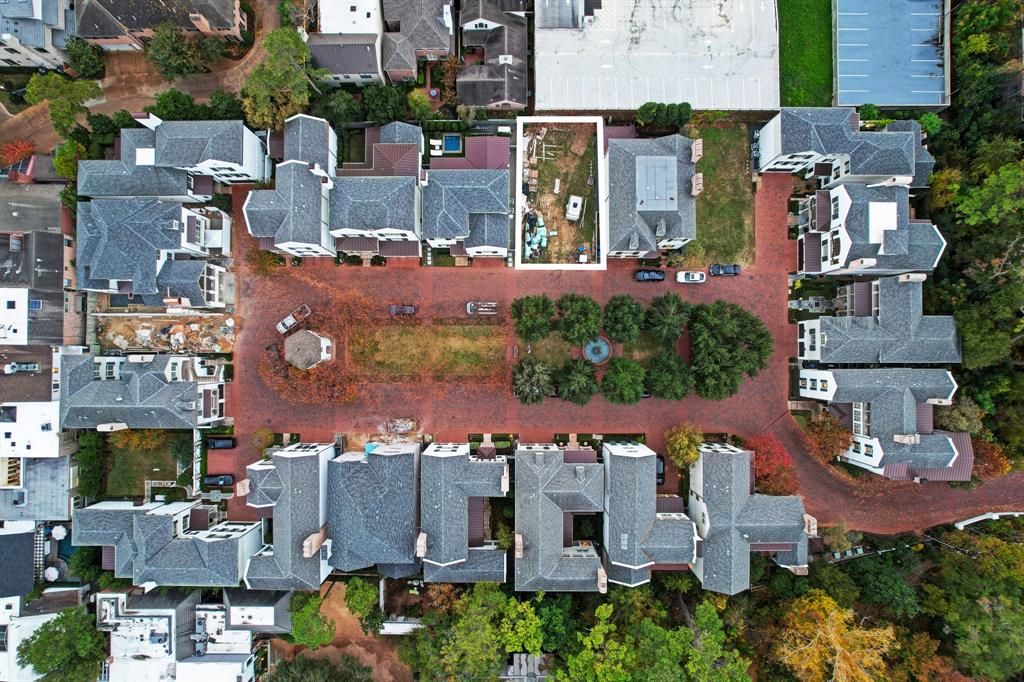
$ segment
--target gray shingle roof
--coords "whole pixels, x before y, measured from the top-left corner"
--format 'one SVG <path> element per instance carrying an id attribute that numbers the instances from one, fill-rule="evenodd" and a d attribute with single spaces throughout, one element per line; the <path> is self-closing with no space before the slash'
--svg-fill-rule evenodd
<path id="1" fill-rule="evenodd" d="M 231 0 L 184 0 L 177 2 L 169 2 L 158 0 L 80 0 L 76 7 L 80 36 L 85 37 L 114 37 L 124 35 L 125 29 L 134 30 L 152 28 L 161 22 L 169 21 L 183 28 L 194 29 L 194 24 L 189 18 L 189 13 L 201 13 L 214 29 L 224 29 L 233 26 L 234 5 Z"/>
<path id="2" fill-rule="evenodd" d="M 797 496 L 777 497 L 751 494 L 752 453 L 740 450 L 722 451 L 702 446 L 700 459 L 695 466 L 702 468 L 702 495 L 707 507 L 708 530 L 703 539 L 703 556 L 695 563 L 694 570 L 705 589 L 730 595 L 749 589 L 750 543 L 796 543 L 795 550 L 775 558 L 776 562 L 785 565 L 805 565 L 807 561 L 807 537 L 804 531 L 804 504 Z"/>
<path id="3" fill-rule="evenodd" d="M 299 454 L 278 452 L 273 455 L 273 466 L 277 474 L 276 478 L 264 475 L 252 476 L 254 466 L 250 465 L 246 470 L 252 486 L 251 494 L 274 499 L 273 520 L 273 553 L 253 556 L 246 571 L 246 582 L 253 589 L 296 590 L 317 590 L 321 583 L 319 552 L 309 559 L 303 556 L 302 547 L 304 540 L 320 530 L 320 500 L 325 491 L 321 491 L 321 459 L 326 456 L 317 450 Z M 268 491 L 259 490 L 262 484 L 268 484 Z M 333 453 L 333 446 L 323 446 Z"/>
<path id="4" fill-rule="evenodd" d="M 201 408 L 197 403 L 198 394 L 196 381 L 168 381 L 164 376 L 170 355 L 157 355 L 147 362 L 123 362 L 119 380 L 93 380 L 93 355 L 63 355 L 62 360 L 61 428 L 92 428 L 105 423 L 126 423 L 129 428 L 196 429 Z"/>
<path id="5" fill-rule="evenodd" d="M 596 591 L 598 569 L 603 566 L 600 555 L 595 553 L 591 556 L 575 556 L 563 550 L 563 522 L 565 512 L 599 512 L 603 510 L 604 484 L 604 466 L 598 463 L 565 463 L 562 451 L 531 450 L 528 446 L 520 446 L 516 454 L 515 481 L 516 486 L 515 515 L 516 533 L 523 537 L 523 557 L 515 560 L 515 590 L 520 591 Z"/>
<path id="6" fill-rule="evenodd" d="M 875 363 L 890 364 L 959 363 L 961 359 L 960 347 L 955 320 L 952 316 L 923 316 L 921 282 L 900 282 L 898 276 L 878 279 L 878 315 L 869 317 L 844 316 L 840 317 L 823 316 L 819 318 L 824 340 L 819 343 L 822 363 L 852 364 L 856 363 L 871 364 Z"/>
<path id="7" fill-rule="evenodd" d="M 422 129 L 418 126 L 413 125 L 401 122 L 392 122 L 381 127 L 379 133 L 380 143 L 391 144 L 413 144 L 422 148 L 423 144 L 423 136 Z"/>
<path id="8" fill-rule="evenodd" d="M 928 186 L 930 175 L 935 165 L 935 159 L 928 149 L 924 144 L 918 144 L 915 153 L 915 168 L 913 180 L 911 184 L 911 188 L 923 188 Z M 920 123 L 912 119 L 894 121 L 886 126 L 885 130 L 891 132 L 910 132 L 914 135 L 914 139 L 920 139 L 921 131 Z"/>
<path id="9" fill-rule="evenodd" d="M 385 70 L 416 70 L 416 52 L 420 50 L 447 51 L 452 49 L 452 32 L 444 23 L 444 8 L 451 4 L 445 0 L 383 0 L 383 12 L 385 24 L 396 22 L 401 26 L 399 32 L 387 32 L 383 33 L 382 56 Z"/>
<path id="10" fill-rule="evenodd" d="M 170 515 L 148 514 L 149 506 L 117 509 L 90 507 L 74 510 L 71 538 L 76 546 L 113 546 L 115 554 L 115 576 L 130 579 L 136 584 L 152 581 L 164 586 L 233 587 L 240 582 L 238 538 L 231 538 L 206 541 L 174 537 L 174 517 Z"/>
<path id="11" fill-rule="evenodd" d="M 245 125 L 241 120 L 233 121 L 163 121 L 155 130 L 156 145 L 155 152 L 156 166 L 192 167 L 211 160 L 242 164 L 243 158 Z"/>
<path id="12" fill-rule="evenodd" d="M 509 175 L 507 170 L 431 170 L 423 193 L 423 239 L 465 239 L 470 236 L 474 216 L 492 214 L 508 225 Z M 508 232 L 499 228 L 497 223 L 489 223 L 493 230 L 487 232 L 487 238 L 493 242 L 485 245 L 501 247 L 508 246 Z"/>
<path id="13" fill-rule="evenodd" d="M 882 368 L 878 369 L 831 369 L 837 387 L 831 402 L 842 404 L 859 402 L 870 404 L 870 437 L 879 439 L 883 452 L 880 466 L 906 463 L 911 470 L 949 467 L 958 452 L 948 436 L 942 433 L 920 434 L 918 443 L 898 443 L 892 438 L 896 435 L 912 435 L 917 433 L 917 405 L 932 399 L 951 399 L 958 387 L 948 371 L 940 369 L 910 368 Z"/>
<path id="14" fill-rule="evenodd" d="M 333 150 L 329 150 L 331 127 L 325 120 L 305 115 L 297 115 L 287 120 L 284 129 L 284 160 L 295 160 L 307 163 L 315 163 L 326 173 L 333 175 L 335 171 L 330 160 Z"/>
<path id="15" fill-rule="evenodd" d="M 159 202 L 154 199 L 100 199 L 79 203 L 77 207 L 77 228 L 78 250 L 76 263 L 80 288 L 108 291 L 110 280 L 131 281 L 134 294 L 156 294 L 160 292 L 157 280 L 157 262 L 161 251 L 173 251 L 181 249 L 181 204 Z M 166 273 L 168 277 L 182 275 L 182 271 L 173 268 Z"/>
<path id="16" fill-rule="evenodd" d="M 273 237 L 277 243 L 296 242 L 319 244 L 321 240 L 323 200 L 322 177 L 312 172 L 304 162 L 290 161 L 277 165 L 275 188 L 270 190 L 255 190 L 250 192 L 245 209 L 245 217 L 251 234 L 256 237 Z"/>
<path id="17" fill-rule="evenodd" d="M 791 154 L 812 151 L 823 155 L 848 154 L 851 162 L 851 173 L 855 175 L 890 175 L 912 176 L 916 174 L 917 149 L 920 145 L 920 138 L 909 131 L 861 131 L 854 128 L 853 121 L 856 111 L 852 108 L 805 108 L 783 107 L 781 111 L 781 154 Z"/>
<path id="18" fill-rule="evenodd" d="M 610 564 L 618 564 L 631 569 L 627 574 L 613 573 L 609 565 L 609 578 L 621 582 L 615 575 L 621 575 L 629 579 L 631 584 L 649 579 L 651 564 L 691 564 L 695 561 L 696 530 L 693 522 L 683 514 L 656 514 L 656 460 L 654 452 L 646 448 L 631 448 L 635 454 L 621 454 L 621 450 L 605 446 L 604 454 L 607 476 L 607 502 L 604 519 L 608 544 L 604 549 Z"/>
<path id="19" fill-rule="evenodd" d="M 378 564 L 415 565 L 415 541 L 418 524 L 416 471 L 420 445 L 411 443 L 382 445 L 368 455 L 358 452 L 343 453 L 328 463 L 328 532 L 333 544 L 330 565 L 341 570 L 359 570 Z"/>
<path id="20" fill-rule="evenodd" d="M 695 165 L 691 161 L 692 140 L 679 134 L 655 139 L 612 139 L 608 141 L 610 225 L 609 251 L 653 251 L 661 239 L 693 239 L 696 235 L 696 201 L 691 192 L 692 179 L 695 173 Z"/>
<path id="21" fill-rule="evenodd" d="M 501 484 L 507 468 L 504 458 L 496 460 L 471 460 L 466 452 L 455 447 L 433 444 L 425 451 L 421 459 L 420 480 L 420 529 L 427 535 L 427 550 L 424 563 L 448 564 L 467 560 L 470 550 L 468 543 L 469 523 L 468 503 L 471 497 L 504 497 Z M 481 556 L 482 568 L 498 569 L 497 560 L 492 566 Z M 500 573 L 504 575 L 504 564 L 500 563 Z"/>
<path id="22" fill-rule="evenodd" d="M 851 202 L 845 221 L 845 227 L 851 239 L 851 244 L 846 264 L 861 258 L 874 258 L 877 262 L 872 268 L 880 270 L 932 271 L 944 250 L 946 243 L 938 229 L 928 221 L 911 221 L 909 214 L 909 189 L 898 186 L 874 187 L 858 184 L 845 184 L 841 187 L 847 192 Z M 872 203 L 894 203 L 896 208 L 896 229 L 885 229 L 881 244 L 871 242 L 870 207 Z"/>
<path id="23" fill-rule="evenodd" d="M 485 30 L 463 30 L 464 44 L 483 46 L 485 57 L 482 63 L 462 67 L 458 73 L 457 86 L 459 101 L 467 105 L 485 107 L 506 102 L 512 102 L 526 107 L 528 96 L 527 41 L 527 21 L 525 17 L 503 13 L 489 0 L 478 0 L 471 12 L 486 15 L 487 20 L 501 24 L 496 28 Z M 471 20 L 464 9 L 459 16 L 464 26 Z"/>
<path id="24" fill-rule="evenodd" d="M 507 551 L 492 547 L 468 548 L 466 560 L 456 564 L 445 566 L 440 566 L 426 562 L 422 565 L 424 580 L 430 582 L 465 583 L 490 582 L 497 582 L 501 583 L 506 581 Z"/>
<path id="25" fill-rule="evenodd" d="M 376 47 L 376 34 L 336 34 L 314 33 L 309 36 L 308 44 L 314 67 L 326 69 L 330 74 L 346 75 L 379 74 Z"/>
<path id="26" fill-rule="evenodd" d="M 371 177 L 345 177 L 336 178 L 330 199 L 330 226 L 331 230 L 345 228 L 367 230 L 396 229 L 417 232 L 416 197 L 416 178 L 410 176 L 402 177 L 375 176 Z"/>
<path id="27" fill-rule="evenodd" d="M 9 521 L 65 521 L 70 518 L 69 507 L 70 460 L 67 456 L 53 458 L 47 457 L 32 457 L 23 459 L 23 487 L 19 489 L 4 488 L 0 490 L 0 520 Z"/>
<path id="28" fill-rule="evenodd" d="M 35 581 L 35 566 L 33 558 L 34 540 L 35 534 L 30 531 L 21 533 L 6 533 L 0 534 L 0 554 L 3 558 L 4 569 L 0 575 L 0 598 L 23 596 L 31 592 Z"/>
<path id="29" fill-rule="evenodd" d="M 120 160 L 80 160 L 77 180 L 79 194 L 88 197 L 117 197 L 134 196 L 141 197 L 186 196 L 188 192 L 188 173 L 184 170 L 156 166 L 136 166 L 136 149 L 155 148 L 156 138 L 155 132 L 147 128 L 122 129 Z"/>
<path id="30" fill-rule="evenodd" d="M 163 299 L 169 297 L 175 298 L 180 297 L 188 299 L 192 306 L 201 307 L 207 304 L 206 296 L 200 286 L 200 280 L 205 270 L 207 264 L 205 260 L 167 260 L 164 264 L 157 275 L 157 293 L 142 295 L 143 304 L 158 307 L 163 306 Z"/>

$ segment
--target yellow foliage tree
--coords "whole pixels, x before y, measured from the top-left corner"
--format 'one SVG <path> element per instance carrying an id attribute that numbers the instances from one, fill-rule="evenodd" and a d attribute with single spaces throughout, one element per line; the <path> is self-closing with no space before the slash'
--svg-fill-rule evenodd
<path id="1" fill-rule="evenodd" d="M 704 439 L 703 433 L 693 425 L 684 423 L 672 428 L 665 432 L 666 448 L 666 453 L 670 460 L 682 469 L 687 468 L 698 460 L 699 454 L 699 447 Z"/>
<path id="2" fill-rule="evenodd" d="M 777 657 L 802 682 L 870 682 L 889 678 L 885 656 L 899 648 L 893 626 L 889 625 L 876 628 L 861 628 L 854 623 L 855 614 L 852 610 L 842 608 L 823 590 L 811 590 L 803 596 L 793 601 L 782 621 L 783 630 L 776 650 Z"/>
<path id="3" fill-rule="evenodd" d="M 149 429 L 127 429 L 113 432 L 108 436 L 108 443 L 117 448 L 125 450 L 145 451 L 158 449 L 166 445 L 168 441 L 168 435 L 166 431 Z"/>

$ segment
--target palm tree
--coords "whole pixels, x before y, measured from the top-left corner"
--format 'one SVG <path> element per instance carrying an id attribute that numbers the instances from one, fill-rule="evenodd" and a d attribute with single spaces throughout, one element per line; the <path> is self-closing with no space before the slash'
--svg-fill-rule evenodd
<path id="1" fill-rule="evenodd" d="M 534 358 L 526 358 L 517 365 L 513 372 L 513 395 L 524 404 L 533 404 L 541 402 L 544 398 L 551 394 L 554 388 L 552 367 L 544 361 Z"/>
<path id="2" fill-rule="evenodd" d="M 569 359 L 559 373 L 557 390 L 559 399 L 582 405 L 587 404 L 597 392 L 598 386 L 595 367 L 589 362 L 583 358 Z"/>
<path id="3" fill-rule="evenodd" d="M 645 317 L 645 325 L 649 333 L 657 340 L 666 344 L 673 344 L 684 330 L 690 315 L 691 306 L 683 301 L 677 294 L 667 293 L 652 300 Z"/>

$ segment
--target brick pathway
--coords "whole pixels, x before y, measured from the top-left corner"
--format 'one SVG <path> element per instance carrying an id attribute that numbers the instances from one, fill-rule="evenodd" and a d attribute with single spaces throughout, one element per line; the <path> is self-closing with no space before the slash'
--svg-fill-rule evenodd
<path id="1" fill-rule="evenodd" d="M 306 441 L 329 441 L 335 432 L 377 432 L 386 417 L 416 417 L 424 431 L 443 441 L 462 441 L 469 432 L 518 433 L 522 441 L 549 441 L 555 432 L 604 433 L 645 432 L 653 449 L 663 448 L 663 431 L 684 420 L 698 424 L 707 432 L 729 432 L 745 438 L 769 429 L 785 443 L 793 456 L 806 506 L 824 524 L 845 520 L 853 528 L 882 533 L 902 532 L 962 518 L 991 509 L 1006 509 L 1024 498 L 1024 473 L 971 490 L 953 490 L 941 483 L 919 485 L 884 481 L 871 476 L 847 481 L 806 454 L 799 430 L 787 413 L 788 360 L 795 352 L 795 328 L 786 321 L 787 275 L 796 258 L 796 243 L 786 239 L 786 214 L 792 179 L 784 175 L 767 175 L 755 198 L 757 262 L 737 278 L 710 278 L 705 285 L 634 283 L 632 262 L 615 261 L 605 273 L 517 272 L 498 263 L 478 263 L 470 268 L 338 267 L 329 259 L 308 259 L 298 268 L 282 268 L 271 278 L 255 277 L 243 262 L 237 267 L 240 333 L 235 355 L 235 381 L 227 388 L 228 414 L 235 416 L 238 450 L 211 453 L 209 471 L 243 476 L 245 466 L 258 456 L 248 444 L 251 431 L 265 427 L 277 432 L 299 432 Z M 286 402 L 265 387 L 254 369 L 264 348 L 280 339 L 273 325 L 302 302 L 323 310 L 345 292 L 365 292 L 384 306 L 394 301 L 419 305 L 419 315 L 429 318 L 463 316 L 466 300 L 496 300 L 505 308 L 518 295 L 545 293 L 553 297 L 568 291 L 586 293 L 603 302 L 615 294 L 629 293 L 644 301 L 671 290 L 692 302 L 710 302 L 721 298 L 740 304 L 763 320 L 773 334 L 776 349 L 768 368 L 754 379 L 745 381 L 739 395 L 717 403 L 693 397 L 674 403 L 649 398 L 634 406 L 614 406 L 599 397 L 582 407 L 550 399 L 538 406 L 520 406 L 508 388 L 489 389 L 432 383 L 408 389 L 392 385 L 376 387 L 380 397 L 373 406 L 297 405 Z M 244 189 L 236 197 L 236 256 L 251 244 L 240 214 Z M 228 506 L 232 518 L 256 518 L 256 512 L 237 499 Z M 660 492 L 675 492 L 675 473 L 669 464 L 668 483 Z"/>

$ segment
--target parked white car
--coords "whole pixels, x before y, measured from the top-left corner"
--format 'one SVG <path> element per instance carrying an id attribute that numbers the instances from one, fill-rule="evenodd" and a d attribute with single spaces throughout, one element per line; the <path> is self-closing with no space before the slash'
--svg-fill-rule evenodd
<path id="1" fill-rule="evenodd" d="M 695 284 L 704 283 L 706 280 L 706 273 L 702 271 L 681 271 L 676 274 L 676 280 L 678 283 L 691 284 Z"/>

